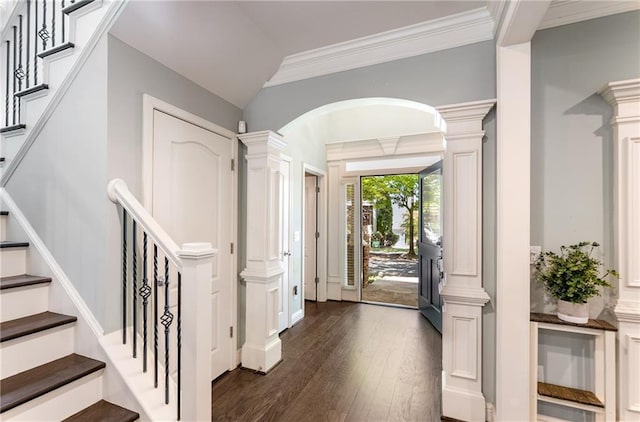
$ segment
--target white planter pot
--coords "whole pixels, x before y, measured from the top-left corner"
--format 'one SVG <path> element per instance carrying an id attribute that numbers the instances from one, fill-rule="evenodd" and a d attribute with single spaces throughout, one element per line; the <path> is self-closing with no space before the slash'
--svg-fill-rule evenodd
<path id="1" fill-rule="evenodd" d="M 579 324 L 586 324 L 588 321 L 588 303 L 573 303 L 562 300 L 558 300 L 557 308 L 557 315 L 559 319 L 569 322 Z"/>

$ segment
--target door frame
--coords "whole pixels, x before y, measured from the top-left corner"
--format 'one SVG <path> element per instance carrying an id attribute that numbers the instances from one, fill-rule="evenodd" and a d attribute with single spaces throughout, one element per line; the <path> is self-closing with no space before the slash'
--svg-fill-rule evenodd
<path id="1" fill-rule="evenodd" d="M 287 183 L 288 183 L 288 199 L 287 197 L 288 208 L 287 212 L 288 218 L 288 250 L 291 254 L 293 247 L 292 224 L 292 195 L 291 182 L 293 170 L 293 162 L 292 157 L 280 152 L 280 157 L 283 162 L 287 162 L 289 166 L 289 171 Z M 287 284 L 281 284 L 287 298 L 285 312 L 287 317 L 287 323 L 285 328 L 279 331 L 279 333 L 289 328 L 293 325 L 292 319 L 291 306 L 292 299 L 290 293 L 291 281 L 293 274 L 293 255 L 288 256 L 288 264 L 286 269 L 287 273 Z"/>
<path id="2" fill-rule="evenodd" d="M 327 302 L 327 186 L 327 172 L 303 161 L 302 165 L 301 184 L 302 188 L 301 205 L 302 212 L 301 217 L 301 276 L 301 313 L 292 316 L 291 324 L 293 325 L 304 317 L 305 313 L 305 307 L 304 276 L 305 272 L 304 255 L 304 249 L 306 228 L 305 223 L 306 210 L 305 203 L 305 174 L 315 175 L 318 179 L 317 185 L 320 189 L 317 199 L 317 230 L 320 234 L 317 244 L 317 261 L 318 271 L 317 275 L 319 279 L 316 302 Z"/>
<path id="3" fill-rule="evenodd" d="M 204 129 L 215 133 L 231 141 L 231 155 L 237 167 L 238 159 L 238 144 L 236 134 L 229 130 L 198 116 L 152 96 L 144 92 L 142 111 L 142 176 L 142 205 L 151 213 L 153 185 L 153 115 L 156 110 Z M 229 366 L 230 370 L 238 366 L 239 362 L 239 350 L 237 345 L 238 321 L 238 295 L 237 278 L 238 274 L 237 259 L 232 259 L 230 273 L 231 293 L 230 320 L 235 334 L 231 340 L 230 345 L 231 349 L 230 353 L 231 359 Z M 231 178 L 231 223 L 233 228 L 230 241 L 236 246 L 233 254 L 235 258 L 238 247 L 238 186 L 236 170 L 233 168 Z"/>

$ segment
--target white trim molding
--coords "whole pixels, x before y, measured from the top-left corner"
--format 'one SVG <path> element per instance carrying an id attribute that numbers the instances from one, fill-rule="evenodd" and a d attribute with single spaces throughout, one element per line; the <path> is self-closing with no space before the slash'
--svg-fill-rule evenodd
<path id="1" fill-rule="evenodd" d="M 486 8 L 482 7 L 450 16 L 376 34 L 288 56 L 284 58 L 277 72 L 263 87 L 267 87 L 372 65 L 434 52 L 493 39 L 493 19 Z"/>
<path id="2" fill-rule="evenodd" d="M 635 0 L 631 1 L 618 1 L 614 0 L 602 1 L 562 0 L 557 0 L 551 2 L 547 11 L 538 29 L 545 29 L 611 15 L 640 9 L 640 1 Z"/>
<path id="3" fill-rule="evenodd" d="M 635 420 L 640 417 L 640 389 L 635 375 L 640 367 L 640 306 L 640 232 L 640 79 L 636 79 L 609 83 L 598 92 L 614 107 L 614 115 L 612 119 L 614 150 L 614 199 L 616 267 L 621 275 L 618 281 L 618 299 L 614 310 L 618 323 L 618 374 L 619 420 Z"/>
<path id="4" fill-rule="evenodd" d="M 443 255 L 445 270 L 445 282 L 440 295 L 444 299 L 443 313 L 443 376 L 442 415 L 462 420 L 485 420 L 487 406 L 482 391 L 482 308 L 491 299 L 482 286 L 482 141 L 484 134 L 482 122 L 487 113 L 494 107 L 496 99 L 482 101 L 443 106 L 436 108 L 447 124 L 446 145 L 443 168 L 445 193 L 444 198 L 445 222 Z"/>

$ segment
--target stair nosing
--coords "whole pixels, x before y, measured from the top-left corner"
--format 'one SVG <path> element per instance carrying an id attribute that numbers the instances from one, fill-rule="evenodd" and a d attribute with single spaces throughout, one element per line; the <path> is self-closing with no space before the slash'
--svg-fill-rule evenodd
<path id="1" fill-rule="evenodd" d="M 0 343 L 12 340 L 48 330 L 54 328 L 70 324 L 77 321 L 77 317 L 46 311 L 41 313 L 28 316 L 0 323 Z M 32 324 L 29 328 L 16 329 L 11 325 L 16 325 L 18 324 Z M 15 331 L 5 336 L 6 330 L 13 330 Z M 37 321 L 40 319 L 45 317 L 49 320 Z"/>
<path id="2" fill-rule="evenodd" d="M 93 2 L 95 0 L 81 0 L 76 2 L 69 5 L 62 9 L 62 13 L 68 15 L 76 11 Z"/>
<path id="3" fill-rule="evenodd" d="M 51 277 L 37 276 L 26 274 L 22 274 L 24 275 L 19 275 L 0 278 L 0 290 L 4 290 L 21 287 L 34 285 L 41 284 L 46 284 L 52 281 Z M 17 282 L 15 284 L 11 284 L 12 280 Z M 9 285 L 5 285 L 5 283 L 9 283 Z"/>
<path id="4" fill-rule="evenodd" d="M 20 130 L 26 129 L 26 125 L 24 124 L 16 124 L 14 125 L 1 128 L 0 129 L 0 133 L 7 133 Z"/>
<path id="5" fill-rule="evenodd" d="M 116 410 L 121 413 L 126 412 L 128 417 L 124 419 L 119 419 L 119 422 L 131 422 L 136 420 L 140 417 L 139 413 L 102 399 L 98 401 L 63 420 L 62 422 L 68 422 L 81 421 L 86 420 L 85 414 L 90 412 L 91 409 L 95 409 L 99 407 L 106 407 L 111 410 Z"/>
<path id="6" fill-rule="evenodd" d="M 21 248 L 28 247 L 29 243 L 28 242 L 16 241 L 0 241 L 0 249 Z"/>
<path id="7" fill-rule="evenodd" d="M 8 216 L 9 214 L 9 212 L 7 211 L 0 211 L 0 216 Z M 4 157 L 0 158 L 4 161 Z"/>
<path id="8" fill-rule="evenodd" d="M 5 412 L 71 383 L 93 373 L 105 368 L 105 363 L 100 361 L 73 353 L 64 357 L 30 369 L 4 379 L 0 380 L 0 413 Z M 45 370 L 50 370 L 59 364 L 67 372 L 64 378 L 60 378 L 60 370 L 48 375 Z M 25 380 L 31 377 L 39 379 L 40 385 L 34 382 L 26 383 Z M 17 397 L 9 397 L 8 404 L 5 395 L 13 395 Z M 19 385 L 22 381 L 26 385 Z M 77 371 L 70 371 L 75 368 Z M 8 387 L 10 390 L 7 394 Z"/>
<path id="9" fill-rule="evenodd" d="M 49 89 L 49 88 L 48 84 L 42 84 L 36 85 L 32 87 L 19 91 L 14 94 L 18 98 L 26 96 L 40 91 Z"/>
<path id="10" fill-rule="evenodd" d="M 43 59 L 50 56 L 55 54 L 66 50 L 72 48 L 76 47 L 75 46 L 74 44 L 70 42 L 66 42 L 66 43 L 53 47 L 38 54 L 38 58 L 39 57 Z"/>

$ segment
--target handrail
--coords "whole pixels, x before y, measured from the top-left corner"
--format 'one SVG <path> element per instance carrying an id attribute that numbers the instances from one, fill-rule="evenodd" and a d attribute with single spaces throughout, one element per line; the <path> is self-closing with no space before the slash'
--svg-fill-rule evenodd
<path id="1" fill-rule="evenodd" d="M 182 262 L 178 255 L 180 249 L 176 243 L 157 222 L 153 217 L 140 203 L 130 191 L 127 185 L 123 180 L 117 178 L 110 181 L 107 188 L 108 197 L 113 203 L 121 205 L 144 230 L 154 241 L 165 255 L 178 269 L 182 269 Z"/>

